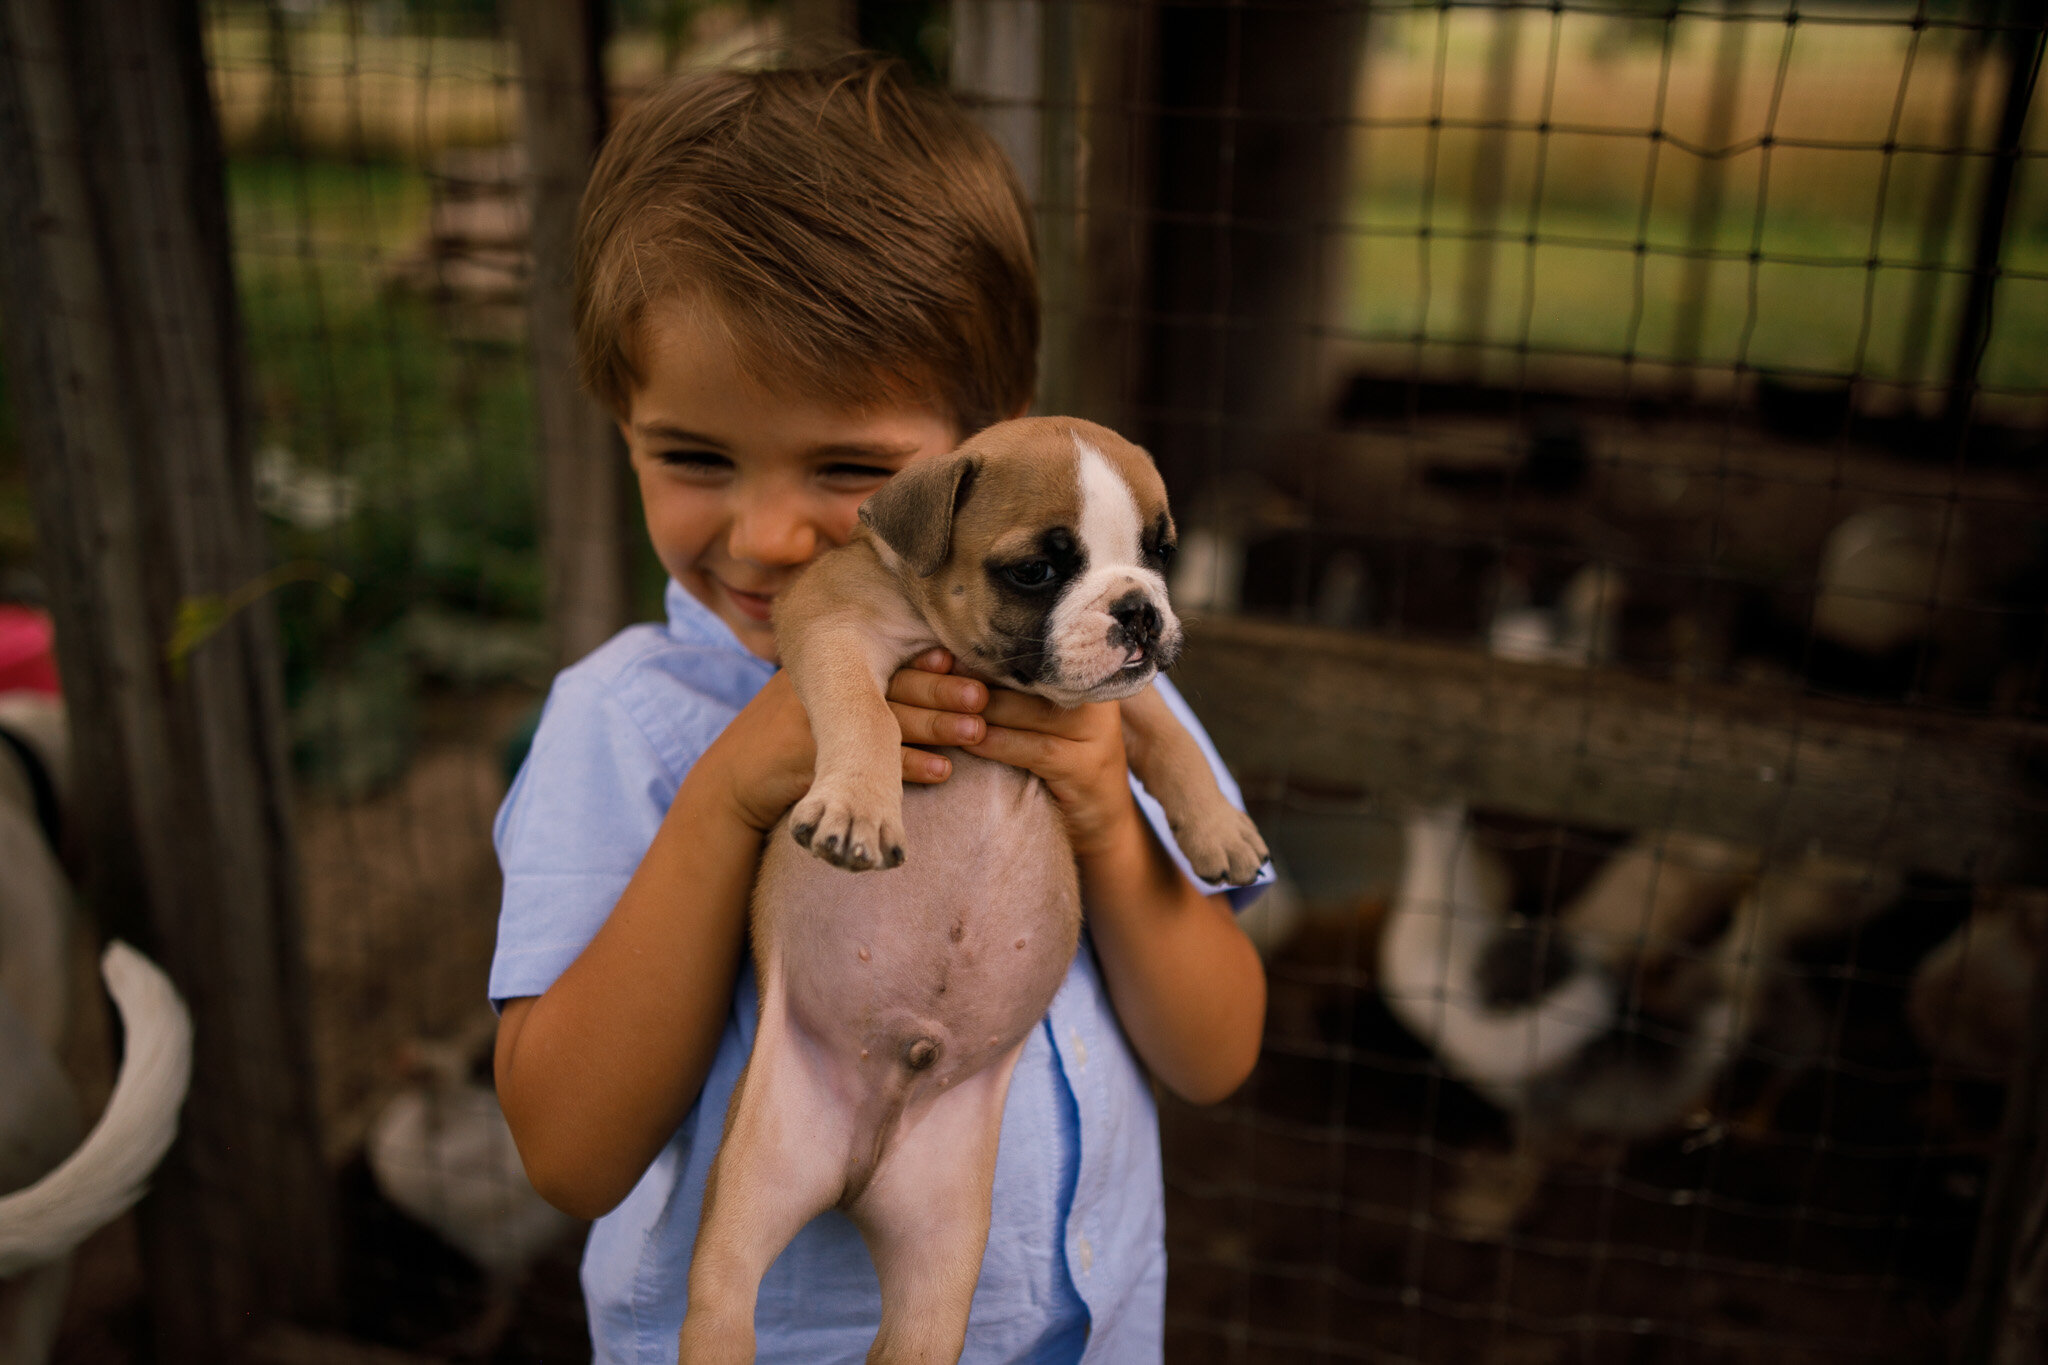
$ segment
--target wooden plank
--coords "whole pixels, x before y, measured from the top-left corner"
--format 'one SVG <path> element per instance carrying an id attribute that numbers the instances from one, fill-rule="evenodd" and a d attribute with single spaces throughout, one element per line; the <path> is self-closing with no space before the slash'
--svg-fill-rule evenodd
<path id="1" fill-rule="evenodd" d="M 630 620 L 634 497 L 626 453 L 612 421 L 581 389 L 576 373 L 573 310 L 573 261 L 578 207 L 605 124 L 605 90 L 602 76 L 603 6 L 598 0 L 514 0 L 506 11 L 521 63 L 524 132 L 530 178 L 532 274 L 529 308 L 535 407 L 543 476 L 542 525 L 547 567 L 549 621 L 561 663 L 573 662 L 610 637 Z"/>
<path id="2" fill-rule="evenodd" d="M 1893 707 L 1870 706 L 1499 660 L 1474 651 L 1269 622 L 1222 618 L 1191 624 L 1189 648 L 1173 674 L 1250 793 L 1295 788 L 1362 795 L 1393 802 L 1452 798 L 1528 816 L 1615 827 L 1687 829 L 1779 851 L 1818 846 L 1839 856 L 1951 875 L 2031 882 L 2042 879 L 2048 793 L 2032 763 L 2048 752 L 2048 727 L 2022 722 L 1950 718 Z"/>
<path id="3" fill-rule="evenodd" d="M 88 895 L 104 926 L 133 938 L 158 958 L 185 995 L 196 1021 L 195 1062 L 180 1137 L 140 1211 L 158 1359 L 221 1360 L 257 1317 L 320 1317 L 336 1307 L 335 1240 L 315 1129 L 275 622 L 260 596 L 175 658 L 167 646 L 186 611 L 260 583 L 269 557 L 254 501 L 219 144 L 207 85 L 196 4 L 133 0 L 5 0 L 0 5 L 0 320 L 71 715 Z"/>

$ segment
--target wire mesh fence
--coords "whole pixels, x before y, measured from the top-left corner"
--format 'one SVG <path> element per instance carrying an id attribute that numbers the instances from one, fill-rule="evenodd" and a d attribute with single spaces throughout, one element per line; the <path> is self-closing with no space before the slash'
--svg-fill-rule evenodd
<path id="1" fill-rule="evenodd" d="M 2035 1074 L 2026 1027 L 2043 924 L 2039 767 L 2048 566 L 2048 136 L 2036 106 L 2045 17 L 2024 2 L 1385 4 L 958 0 L 844 9 L 627 2 L 603 8 L 614 105 L 682 66 L 732 59 L 818 22 L 897 49 L 972 105 L 1013 155 L 1036 204 L 1048 333 L 1042 408 L 1102 419 L 1148 444 L 1167 473 L 1183 540 L 1174 595 L 1202 619 L 1181 676 L 1279 854 L 1284 884 L 1247 919 L 1269 963 L 1266 1051 L 1242 1093 L 1206 1111 L 1165 1098 L 1169 1361 L 1924 1360 L 1984 1347 L 2015 1258 L 1985 1227 L 2026 1202 L 2028 1121 L 2004 1122 L 2009 1078 Z M 578 1235 L 526 1189 L 489 1095 L 484 985 L 498 892 L 488 828 L 552 667 L 529 304 L 536 273 L 524 78 L 506 17 L 490 4 L 213 3 L 201 15 L 226 170 L 261 505 L 278 564 L 322 1150 L 339 1177 L 347 1329 L 417 1356 L 543 1359 L 586 1352 L 574 1274 Z M 141 1349 L 79 1320 L 134 1312 L 133 1269 L 106 1247 L 58 1358 Z M 19 569 L 29 541 L 18 478 L 0 484 L 0 548 Z M 632 579 L 641 615 L 655 614 L 660 571 L 642 561 Z"/>
<path id="2" fill-rule="evenodd" d="M 1083 143 L 1151 140 L 1158 180 L 1106 211 L 1136 215 L 1146 282 L 1117 298 L 1078 292 L 1079 333 L 1134 320 L 1151 367 L 1110 397 L 1167 463 L 1183 525 L 1180 601 L 1308 629 L 1216 623 L 1183 670 L 1300 890 L 1275 927 L 1266 1053 L 1247 1091 L 1217 1112 L 1167 1106 L 1172 1291 L 1169 1359 L 1932 1359 L 1964 1343 L 1988 1273 L 1977 1238 L 2000 1131 L 1992 1077 L 2019 1064 L 2039 913 L 2022 847 L 2040 800 L 2022 771 L 2039 702 L 2042 380 L 2036 345 L 2040 14 L 2013 8 L 1718 6 L 1166 7 L 1153 71 L 1113 106 L 1074 104 Z M 1992 806 L 1951 824 L 1920 804 L 1933 793 Z M 1933 771 L 1985 741 L 1988 766 Z M 1967 1043 L 1996 1017 L 1997 1060 Z"/>

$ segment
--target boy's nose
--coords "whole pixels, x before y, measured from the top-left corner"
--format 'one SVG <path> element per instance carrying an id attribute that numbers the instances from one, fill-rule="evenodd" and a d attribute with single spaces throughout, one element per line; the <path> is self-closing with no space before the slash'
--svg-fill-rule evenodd
<path id="1" fill-rule="evenodd" d="M 729 553 L 736 559 L 767 565 L 794 565 L 808 562 L 819 548 L 816 530 L 808 518 L 771 504 L 743 507 L 734 518 L 728 540 Z"/>

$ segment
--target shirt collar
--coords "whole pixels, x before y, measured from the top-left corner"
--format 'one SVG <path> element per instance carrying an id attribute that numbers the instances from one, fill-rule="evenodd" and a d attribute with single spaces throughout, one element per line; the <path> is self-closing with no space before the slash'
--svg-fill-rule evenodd
<path id="1" fill-rule="evenodd" d="M 668 631 L 672 638 L 684 643 L 731 651 L 758 665 L 764 673 L 773 672 L 776 666 L 761 659 L 745 646 L 727 624 L 671 577 L 667 582 L 664 595 Z"/>

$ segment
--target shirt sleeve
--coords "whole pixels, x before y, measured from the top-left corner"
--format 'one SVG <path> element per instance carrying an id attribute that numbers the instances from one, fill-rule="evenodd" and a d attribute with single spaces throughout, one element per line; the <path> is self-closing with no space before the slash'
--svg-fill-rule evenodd
<path id="1" fill-rule="evenodd" d="M 638 867 L 678 789 L 683 768 L 665 759 L 642 726 L 602 676 L 573 668 L 559 676 L 547 701 L 529 753 L 496 817 L 494 839 L 504 877 L 504 893 L 488 990 L 493 1004 L 546 991 L 595 936 Z"/>
<path id="2" fill-rule="evenodd" d="M 1233 910 L 1241 912 L 1255 902 L 1274 881 L 1274 868 L 1270 861 L 1261 868 L 1253 883 L 1239 888 L 1205 881 L 1195 874 L 1171 832 L 1163 809 L 1133 774 L 1130 784 L 1140 807 L 1175 864 L 1205 894 L 1225 893 L 1229 896 Z M 1222 761 L 1209 736 L 1177 689 L 1165 677 L 1158 677 L 1153 686 L 1196 741 L 1214 773 L 1226 798 L 1241 811 L 1245 808 L 1240 788 Z"/>

